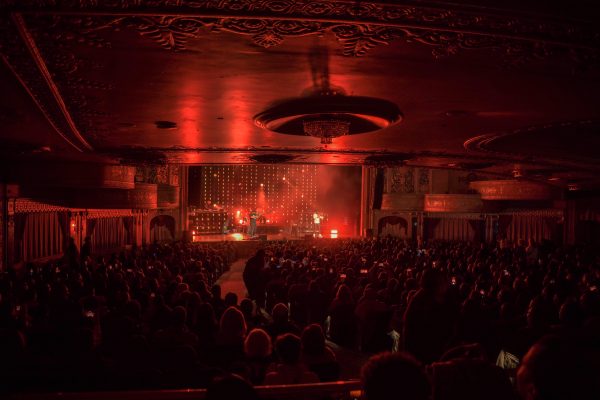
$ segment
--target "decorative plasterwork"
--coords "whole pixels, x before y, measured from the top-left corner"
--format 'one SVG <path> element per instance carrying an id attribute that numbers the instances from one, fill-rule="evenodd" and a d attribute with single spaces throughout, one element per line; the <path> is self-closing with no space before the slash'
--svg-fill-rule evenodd
<path id="1" fill-rule="evenodd" d="M 36 43 L 26 29 L 21 15 L 16 14 L 12 20 L 0 13 L 0 57 L 21 83 L 55 131 L 70 145 L 78 151 L 83 151 L 91 149 L 90 145 L 81 135 L 70 115 L 66 105 L 40 53 Z"/>
<path id="2" fill-rule="evenodd" d="M 410 193 L 412 194 L 400 193 L 384 193 L 382 196 L 381 210 L 401 210 L 418 211 L 423 210 L 423 204 L 424 206 L 423 198 L 424 198 L 422 194 L 418 194 Z"/>
<path id="3" fill-rule="evenodd" d="M 163 209 L 170 208 L 174 208 L 178 207 L 179 203 L 179 187 L 165 184 L 158 184 L 158 189 L 157 207 Z"/>
<path id="4" fill-rule="evenodd" d="M 550 200 L 554 197 L 552 188 L 546 185 L 522 180 L 490 180 L 486 181 L 476 181 L 470 183 L 470 188 L 478 192 L 481 196 L 481 200 Z"/>
<path id="5" fill-rule="evenodd" d="M 424 5 L 345 1 L 283 0 L 158 0 L 150 1 L 128 0 L 97 1 L 77 0 L 66 1 L 46 0 L 6 1 L 9 10 L 29 13 L 118 15 L 110 24 L 133 23 L 141 33 L 150 36 L 167 48 L 179 50 L 185 47 L 185 39 L 196 36 L 201 28 L 207 27 L 214 31 L 222 30 L 251 36 L 254 42 L 265 47 L 279 44 L 287 37 L 321 33 L 330 29 L 342 44 L 346 55 L 362 55 L 371 48 L 401 37 L 435 47 L 434 52 L 439 55 L 455 53 L 459 48 L 504 48 L 517 55 L 525 52 L 535 56 L 545 55 L 557 47 L 596 51 L 600 38 L 594 24 L 583 25 L 547 18 L 539 18 L 491 9 L 462 6 L 455 4 Z M 127 18 L 144 14 L 148 16 L 133 22 Z M 536 42 L 534 46 L 523 46 L 527 42 Z"/>
<path id="6" fill-rule="evenodd" d="M 580 66 L 587 67 L 598 64 L 600 49 L 600 31 L 594 21 L 587 23 L 463 5 L 408 2 L 404 4 L 347 1 L 281 0 L 63 0 L 4 0 L 0 6 L 0 55 L 23 84 L 56 131 L 75 148 L 81 151 L 91 150 L 95 139 L 104 135 L 93 123 L 93 116 L 103 116 L 102 109 L 83 93 L 84 89 L 112 90 L 112 82 L 92 82 L 77 75 L 77 70 L 91 67 L 70 50 L 70 44 L 84 44 L 97 47 L 111 47 L 110 41 L 103 36 L 104 32 L 125 29 L 133 30 L 164 48 L 175 52 L 185 50 L 189 41 L 199 39 L 207 33 L 223 31 L 248 36 L 256 45 L 267 48 L 281 44 L 286 39 L 301 36 L 331 34 L 340 42 L 342 55 L 351 56 L 365 56 L 373 48 L 399 39 L 431 47 L 434 57 L 451 55 L 465 49 L 487 49 L 499 52 L 509 65 L 517 65 L 529 60 L 559 55 L 566 56 Z"/>
<path id="7" fill-rule="evenodd" d="M 103 218 L 125 216 L 131 216 L 135 214 L 147 214 L 148 210 L 132 209 L 92 209 L 72 208 L 53 205 L 24 198 L 9 200 L 14 203 L 14 213 L 52 212 L 69 212 L 72 214 L 79 214 L 87 216 L 89 218 Z"/>
<path id="8" fill-rule="evenodd" d="M 456 213 L 450 212 L 446 213 L 430 212 L 428 213 L 424 213 L 424 217 L 429 218 L 453 219 L 481 220 L 485 218 L 482 214 L 478 213 L 460 212 Z"/>
<path id="9" fill-rule="evenodd" d="M 23 198 L 14 200 L 14 213 L 22 213 L 45 212 L 59 212 L 70 211 L 70 208 L 66 207 L 58 206 L 32 200 Z"/>
<path id="10" fill-rule="evenodd" d="M 481 195 L 465 194 L 426 194 L 424 200 L 424 211 L 431 212 L 440 212 L 461 213 L 480 212 L 482 209 Z"/>
<path id="11" fill-rule="evenodd" d="M 554 218 L 559 218 L 564 217 L 564 210 L 558 209 L 546 209 L 524 210 L 515 209 L 511 210 L 507 210 L 504 212 L 497 214 L 500 215 L 523 216 L 545 217 Z"/>
<path id="12" fill-rule="evenodd" d="M 90 219 L 106 218 L 121 217 L 133 216 L 134 212 L 130 209 L 112 209 L 108 210 L 96 209 L 87 210 L 87 218 Z"/>
<path id="13" fill-rule="evenodd" d="M 33 185 L 37 187 L 87 188 L 99 188 L 134 189 L 134 182 L 135 168 L 127 166 L 98 164 L 90 163 L 71 163 L 67 162 L 59 163 L 49 163 L 43 164 L 27 162 L 25 163 L 19 163 L 14 165 L 9 177 L 25 185 Z"/>

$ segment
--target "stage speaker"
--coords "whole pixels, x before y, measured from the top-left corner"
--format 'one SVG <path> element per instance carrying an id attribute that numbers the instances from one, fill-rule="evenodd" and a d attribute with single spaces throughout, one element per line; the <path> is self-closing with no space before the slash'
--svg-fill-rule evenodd
<path id="1" fill-rule="evenodd" d="M 267 235 L 265 234 L 259 234 L 261 235 L 257 235 L 259 236 L 259 240 L 262 241 L 267 241 Z"/>
<path id="2" fill-rule="evenodd" d="M 309 240 L 313 239 L 313 235 L 311 234 L 305 234 L 304 237 L 305 240 Z"/>

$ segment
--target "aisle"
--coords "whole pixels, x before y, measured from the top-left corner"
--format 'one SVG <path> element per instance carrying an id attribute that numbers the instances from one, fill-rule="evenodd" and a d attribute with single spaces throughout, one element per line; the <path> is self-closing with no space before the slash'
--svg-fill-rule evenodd
<path id="1" fill-rule="evenodd" d="M 238 302 L 245 298 L 247 293 L 246 288 L 243 281 L 243 272 L 245 265 L 246 261 L 245 257 L 234 262 L 231 266 L 229 271 L 225 273 L 219 278 L 217 282 L 221 287 L 223 297 L 229 292 L 235 293 L 238 297 Z"/>

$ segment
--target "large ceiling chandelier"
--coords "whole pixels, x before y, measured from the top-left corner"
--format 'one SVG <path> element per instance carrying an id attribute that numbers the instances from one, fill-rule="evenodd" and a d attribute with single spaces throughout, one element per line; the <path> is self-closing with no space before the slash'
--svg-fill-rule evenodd
<path id="1" fill-rule="evenodd" d="M 316 48 L 311 53 L 309 61 L 311 66 L 313 79 L 313 86 L 305 91 L 303 96 L 278 101 L 262 112 L 254 116 L 254 123 L 260 127 L 274 132 L 291 135 L 310 136 L 319 138 L 322 144 L 330 144 L 334 138 L 349 135 L 371 132 L 386 128 L 401 121 L 403 116 L 396 104 L 383 99 L 361 96 L 348 96 L 342 88 L 332 86 L 329 81 L 328 57 L 326 49 Z"/>

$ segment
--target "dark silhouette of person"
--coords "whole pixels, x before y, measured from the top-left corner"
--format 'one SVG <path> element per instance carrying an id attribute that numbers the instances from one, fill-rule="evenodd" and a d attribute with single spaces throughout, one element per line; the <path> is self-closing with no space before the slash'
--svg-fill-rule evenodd
<path id="1" fill-rule="evenodd" d="M 410 302 L 404 315 L 404 350 L 412 354 L 420 361 L 427 364 L 438 360 L 443 353 L 453 333 L 454 323 L 450 310 L 446 303 L 447 284 L 444 275 L 433 269 L 425 270 L 421 279 L 421 288 L 414 296 Z"/>
<path id="2" fill-rule="evenodd" d="M 364 400 L 387 400 L 396 398 L 406 400 L 430 400 L 431 386 L 423 367 L 410 355 L 402 352 L 396 353 L 385 352 L 371 357 L 363 367 L 361 371 L 361 378 L 363 389 Z"/>
<path id="3" fill-rule="evenodd" d="M 80 255 L 81 263 L 83 264 L 91 255 L 91 238 L 90 236 L 86 236 L 84 240 L 84 244 L 81 247 Z"/>
<path id="4" fill-rule="evenodd" d="M 257 400 L 259 399 L 258 395 L 252 385 L 247 381 L 238 375 L 234 374 L 230 374 L 216 378 L 212 383 L 208 385 L 206 395 L 206 400 L 228 400 L 232 399 L 247 400 Z"/>
<path id="5" fill-rule="evenodd" d="M 544 337 L 532 346 L 525 356 L 517 372 L 517 388 L 522 400 L 554 400 L 571 399 L 586 400 L 597 399 L 600 393 L 600 347 L 596 338 L 571 335 L 549 335 Z"/>
<path id="6" fill-rule="evenodd" d="M 262 279 L 262 270 L 264 269 L 265 255 L 264 249 L 259 249 L 254 256 L 250 258 L 247 262 L 243 272 L 243 277 L 244 283 L 248 291 L 249 298 L 256 301 L 258 307 L 264 307 L 264 299 L 265 283 Z"/>

